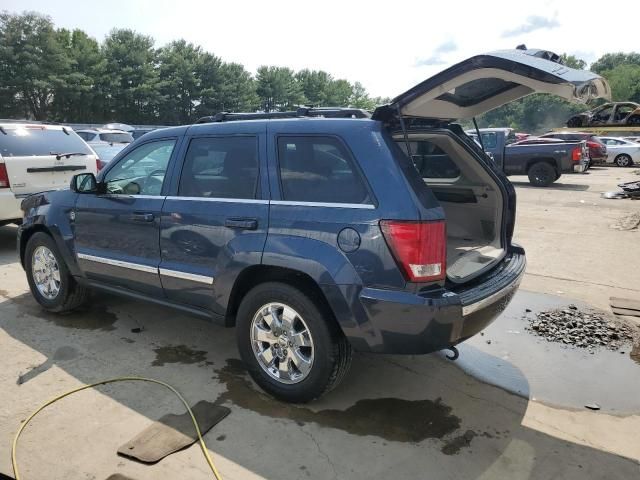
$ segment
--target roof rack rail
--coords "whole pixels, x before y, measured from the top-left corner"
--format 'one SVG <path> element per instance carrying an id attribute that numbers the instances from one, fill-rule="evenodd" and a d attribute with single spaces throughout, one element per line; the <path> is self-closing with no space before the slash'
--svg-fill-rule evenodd
<path id="1" fill-rule="evenodd" d="M 301 107 L 294 111 L 276 112 L 235 113 L 227 112 L 221 112 L 211 116 L 200 117 L 194 124 L 213 123 L 246 120 L 278 119 L 287 118 L 320 117 L 329 118 L 370 118 L 371 114 L 365 110 L 353 108 L 339 108 L 327 107 L 313 108 Z"/>

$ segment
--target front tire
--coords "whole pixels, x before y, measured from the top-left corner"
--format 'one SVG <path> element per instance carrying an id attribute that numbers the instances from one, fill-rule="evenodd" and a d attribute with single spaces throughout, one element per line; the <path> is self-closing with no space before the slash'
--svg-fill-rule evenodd
<path id="1" fill-rule="evenodd" d="M 83 305 L 88 300 L 89 290 L 76 282 L 70 273 L 53 239 L 44 232 L 37 232 L 28 240 L 25 251 L 25 268 L 30 289 L 37 302 L 47 311 L 61 313 L 72 311 Z"/>
<path id="2" fill-rule="evenodd" d="M 344 376 L 350 365 L 352 352 L 350 344 L 336 325 L 331 315 L 307 294 L 287 284 L 276 282 L 269 282 L 257 286 L 247 293 L 240 305 L 237 316 L 236 334 L 240 355 L 254 381 L 269 394 L 284 401 L 296 403 L 307 402 L 319 397 L 336 386 Z"/>
<path id="3" fill-rule="evenodd" d="M 527 173 L 530 182 L 533 186 L 542 187 L 546 187 L 552 184 L 559 176 L 554 167 L 548 163 L 544 162 L 538 162 L 531 165 Z"/>
<path id="4" fill-rule="evenodd" d="M 614 163 L 619 167 L 628 167 L 632 165 L 633 165 L 633 163 L 632 159 L 629 155 L 625 154 L 620 154 L 614 159 Z"/>

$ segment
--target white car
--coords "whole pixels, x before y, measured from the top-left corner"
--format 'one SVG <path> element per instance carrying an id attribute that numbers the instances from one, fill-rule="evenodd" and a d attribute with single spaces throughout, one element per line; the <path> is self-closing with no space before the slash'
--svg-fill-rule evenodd
<path id="1" fill-rule="evenodd" d="M 55 125 L 19 123 L 0 123 L 0 226 L 12 223 L 19 223 L 23 216 L 20 206 L 22 199 L 30 194 L 50 190 L 67 188 L 73 175 L 78 173 L 89 172 L 97 174 L 97 161 L 95 153 L 70 127 Z"/>
<path id="2" fill-rule="evenodd" d="M 133 136 L 128 132 L 121 130 L 101 128 L 93 128 L 91 129 L 82 129 L 76 130 L 76 133 L 89 144 L 98 143 L 108 144 L 121 143 L 125 143 L 125 144 L 133 142 Z"/>
<path id="3" fill-rule="evenodd" d="M 635 163 L 640 163 L 640 144 L 629 140 L 615 137 L 599 137 L 602 142 L 607 146 L 607 156 L 606 163 L 612 163 L 620 167 L 625 167 L 633 165 Z"/>
<path id="4" fill-rule="evenodd" d="M 631 136 L 629 137 L 625 137 L 622 139 L 638 143 L 640 143 L 640 136 Z"/>

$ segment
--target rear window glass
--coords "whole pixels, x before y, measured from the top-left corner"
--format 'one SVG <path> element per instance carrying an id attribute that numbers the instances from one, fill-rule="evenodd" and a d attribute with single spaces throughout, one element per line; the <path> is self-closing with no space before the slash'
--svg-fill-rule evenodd
<path id="1" fill-rule="evenodd" d="M 331 137 L 278 137 L 278 156 L 283 200 L 310 202 L 362 204 L 371 202 L 370 196 L 361 176 L 355 166 L 352 157 L 338 139 Z"/>
<path id="2" fill-rule="evenodd" d="M 130 143 L 133 141 L 133 137 L 130 134 L 122 132 L 124 133 L 100 133 L 100 140 L 105 142 L 116 143 Z"/>
<path id="3" fill-rule="evenodd" d="M 70 129 L 66 129 L 68 133 L 58 129 L 26 128 L 8 128 L 3 128 L 4 133 L 0 133 L 0 155 L 4 157 L 21 156 L 46 156 L 58 153 L 81 153 L 89 155 L 93 153 L 91 150 L 77 134 Z"/>

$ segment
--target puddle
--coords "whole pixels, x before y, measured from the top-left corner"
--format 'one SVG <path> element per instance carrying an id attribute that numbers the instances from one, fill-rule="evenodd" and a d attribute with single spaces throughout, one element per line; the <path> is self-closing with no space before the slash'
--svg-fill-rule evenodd
<path id="1" fill-rule="evenodd" d="M 57 349 L 51 357 L 41 364 L 33 368 L 25 374 L 19 376 L 16 383 L 19 385 L 23 384 L 31 380 L 37 376 L 45 372 L 53 366 L 54 364 L 66 361 L 72 360 L 78 357 L 79 353 L 73 346 L 62 346 Z"/>
<path id="2" fill-rule="evenodd" d="M 502 315 L 484 331 L 484 335 L 478 335 L 459 345 L 460 357 L 454 364 L 480 380 L 524 397 L 534 399 L 555 406 L 573 408 L 582 410 L 586 404 L 595 403 L 601 406 L 601 411 L 618 414 L 632 414 L 640 412 L 640 375 L 640 344 L 633 347 L 627 342 L 614 352 L 603 347 L 595 348 L 592 354 L 586 349 L 548 341 L 524 331 L 529 318 L 535 318 L 536 313 L 564 307 L 569 303 L 575 303 L 580 308 L 588 308 L 586 305 L 563 298 L 520 290 Z"/>
<path id="3" fill-rule="evenodd" d="M 229 401 L 238 406 L 272 418 L 284 418 L 295 422 L 302 426 L 309 421 L 324 427 L 339 429 L 351 434 L 360 436 L 373 435 L 390 441 L 407 442 L 419 442 L 428 438 L 442 438 L 458 430 L 461 422 L 459 418 L 451 413 L 452 409 L 438 400 L 408 400 L 392 398 L 363 399 L 344 410 L 335 410 L 331 409 L 314 411 L 306 407 L 283 403 L 272 398 L 254 388 L 241 361 L 229 358 L 226 366 L 218 370 L 218 380 L 226 385 L 227 391 L 220 396 L 216 403 L 220 404 Z"/>
<path id="4" fill-rule="evenodd" d="M 90 306 L 74 312 L 63 314 L 57 314 L 48 312 L 41 308 L 34 298 L 28 293 L 11 299 L 10 302 L 16 304 L 19 312 L 18 318 L 25 315 L 42 318 L 59 326 L 65 328 L 92 330 L 112 331 L 116 329 L 114 325 L 118 319 L 116 315 L 108 311 L 106 305 L 90 302 Z"/>
<path id="5" fill-rule="evenodd" d="M 168 346 L 155 348 L 156 358 L 152 363 L 153 366 L 163 366 L 168 363 L 193 364 L 198 363 L 202 363 L 206 361 L 207 352 L 200 350 L 193 350 L 185 345 L 178 345 L 174 346 Z"/>

